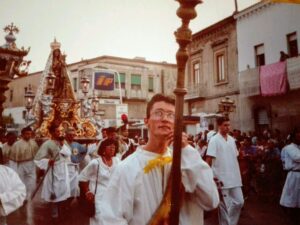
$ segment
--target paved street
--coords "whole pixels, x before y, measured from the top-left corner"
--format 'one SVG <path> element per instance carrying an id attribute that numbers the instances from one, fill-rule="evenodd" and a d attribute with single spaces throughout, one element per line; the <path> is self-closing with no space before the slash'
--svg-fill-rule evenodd
<path id="1" fill-rule="evenodd" d="M 62 221 L 53 221 L 50 216 L 50 205 L 42 202 L 39 198 L 32 203 L 28 203 L 28 204 L 12 214 L 8 218 L 8 225 L 53 225 L 51 224 L 60 225 L 64 224 L 67 225 L 88 225 L 88 218 L 85 218 L 80 210 L 75 204 L 73 207 L 65 217 Z M 260 200 L 257 196 L 253 195 L 245 201 L 245 206 L 242 212 L 239 225 L 286 225 L 284 215 L 281 209 L 277 203 L 264 200 L 265 201 Z M 217 216 L 214 212 L 205 219 L 205 225 L 218 225 Z"/>

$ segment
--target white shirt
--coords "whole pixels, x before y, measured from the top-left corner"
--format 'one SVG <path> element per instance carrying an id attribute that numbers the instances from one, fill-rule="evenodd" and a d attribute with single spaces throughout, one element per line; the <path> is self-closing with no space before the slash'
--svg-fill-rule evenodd
<path id="1" fill-rule="evenodd" d="M 96 214 L 97 212 L 98 214 L 99 210 L 98 204 L 101 204 L 101 200 L 105 191 L 106 191 L 112 173 L 116 167 L 120 160 L 116 157 L 112 157 L 112 164 L 110 167 L 105 164 L 102 159 L 102 157 L 98 157 L 100 158 L 94 159 L 83 169 L 79 176 L 79 181 L 83 181 L 85 182 L 89 181 L 89 188 L 92 193 L 95 193 L 96 183 L 96 179 L 98 184 L 97 186 L 96 199 Z M 97 176 L 98 166 L 99 165 L 98 179 L 97 181 Z"/>
<path id="2" fill-rule="evenodd" d="M 216 131 L 214 130 L 210 130 L 207 134 L 207 142 L 209 142 L 212 137 L 216 134 Z"/>
<path id="3" fill-rule="evenodd" d="M 56 146 L 57 149 L 52 150 L 55 151 L 59 151 L 59 156 L 55 162 L 53 167 L 51 167 L 45 177 L 41 194 L 41 198 L 48 202 L 59 202 L 65 200 L 71 196 L 70 184 L 69 177 L 68 163 L 70 162 L 71 150 L 65 145 L 61 146 L 63 147 Z M 41 169 L 45 170 L 48 168 L 49 158 L 42 158 L 44 159 L 34 161 L 37 166 Z M 51 141 L 45 142 L 41 147 L 43 151 L 46 149 L 50 149 L 51 146 L 55 146 Z M 40 156 L 43 156 L 42 152 L 39 152 Z M 55 198 L 52 197 L 54 193 Z M 53 156 L 53 160 L 54 158 L 56 156 Z M 48 153 L 49 155 L 49 150 Z"/>
<path id="4" fill-rule="evenodd" d="M 1 201 L 0 208 L 0 216 L 6 216 L 21 206 L 22 206 L 26 196 L 26 190 L 25 186 L 20 179 L 16 172 L 15 172 L 11 169 L 8 167 L 0 165 L 0 203 Z"/>
<path id="5" fill-rule="evenodd" d="M 300 147 L 293 143 L 291 143 L 284 148 L 285 150 L 285 160 L 284 158 L 285 165 L 285 169 L 290 171 L 287 176 L 282 193 L 280 201 L 280 205 L 287 207 L 294 208 L 300 208 L 300 171 L 299 173 L 300 167 Z M 299 170 L 297 171 L 294 170 Z"/>
<path id="6" fill-rule="evenodd" d="M 105 192 L 101 206 L 101 225 L 146 225 L 158 207 L 163 197 L 171 167 L 171 163 L 167 164 L 162 167 L 155 167 L 147 173 L 143 172 L 145 167 L 149 161 L 161 156 L 161 155 L 141 149 L 143 148 L 139 146 L 135 153 L 131 155 L 119 164 L 112 176 L 106 192 Z M 213 175 L 211 170 L 207 164 L 202 160 L 198 152 L 190 146 L 187 146 L 182 152 L 181 166 L 182 170 L 182 180 L 185 190 L 184 200 L 180 213 L 180 225 L 199 225 L 203 224 L 203 210 L 209 210 L 218 206 L 219 198 L 216 186 L 213 180 Z M 167 150 L 163 156 L 171 156 L 171 150 Z"/>
<path id="7" fill-rule="evenodd" d="M 238 187 L 242 186 L 242 184 L 239 165 L 237 160 L 238 152 L 234 139 L 229 135 L 227 135 L 227 140 L 219 133 L 212 137 L 208 145 L 207 155 L 213 157 L 212 163 L 212 167 L 214 175 L 218 179 L 223 182 L 223 188 L 229 188 Z"/>

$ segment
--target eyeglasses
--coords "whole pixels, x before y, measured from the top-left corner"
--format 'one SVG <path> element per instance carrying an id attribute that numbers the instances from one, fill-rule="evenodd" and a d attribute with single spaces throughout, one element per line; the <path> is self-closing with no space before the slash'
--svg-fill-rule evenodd
<path id="1" fill-rule="evenodd" d="M 161 110 L 157 110 L 152 113 L 151 114 L 153 117 L 153 119 L 162 120 L 164 118 L 165 118 L 169 121 L 174 122 L 175 120 L 175 113 L 173 112 L 168 112 Z"/>

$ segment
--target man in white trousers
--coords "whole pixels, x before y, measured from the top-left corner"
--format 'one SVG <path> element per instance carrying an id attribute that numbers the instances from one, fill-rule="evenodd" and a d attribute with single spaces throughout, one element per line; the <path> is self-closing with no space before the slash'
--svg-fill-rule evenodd
<path id="1" fill-rule="evenodd" d="M 27 194 L 26 198 L 28 201 L 35 187 L 36 181 L 36 168 L 33 160 L 38 150 L 38 146 L 36 142 L 31 138 L 32 134 L 32 129 L 29 127 L 24 127 L 21 132 L 21 139 L 16 142 L 12 145 L 11 151 L 8 153 L 9 157 L 9 166 L 16 171 L 25 185 L 27 190 Z"/>
<path id="2" fill-rule="evenodd" d="M 242 186 L 241 176 L 237 156 L 238 158 L 238 151 L 234 139 L 228 134 L 230 129 L 230 123 L 229 119 L 225 117 L 222 117 L 217 119 L 218 130 L 217 134 L 211 137 L 208 147 L 207 152 L 207 156 L 206 160 L 213 170 L 214 176 L 218 181 L 221 185 L 220 192 L 219 219 L 219 225 L 237 225 L 239 220 L 241 210 L 244 204 L 244 200 L 241 188 Z"/>

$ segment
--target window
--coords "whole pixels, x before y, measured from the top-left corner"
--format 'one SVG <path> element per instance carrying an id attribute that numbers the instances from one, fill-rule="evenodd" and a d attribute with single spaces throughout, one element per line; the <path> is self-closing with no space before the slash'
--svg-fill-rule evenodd
<path id="1" fill-rule="evenodd" d="M 265 60 L 264 45 L 262 44 L 255 46 L 255 53 L 256 67 L 262 66 L 265 65 Z"/>
<path id="2" fill-rule="evenodd" d="M 227 47 L 222 47 L 214 51 L 214 73 L 215 81 L 217 85 L 222 84 L 224 84 L 228 82 L 228 76 L 227 67 L 228 69 L 227 62 Z"/>
<path id="3" fill-rule="evenodd" d="M 154 78 L 153 77 L 149 77 L 148 80 L 148 90 L 149 92 L 153 92 L 154 90 Z"/>
<path id="4" fill-rule="evenodd" d="M 226 81 L 225 72 L 225 55 L 223 54 L 218 54 L 216 58 L 217 68 L 217 83 Z"/>
<path id="5" fill-rule="evenodd" d="M 78 79 L 79 78 L 75 77 L 73 79 L 73 88 L 74 92 L 77 92 L 77 88 L 78 82 L 77 83 Z"/>
<path id="6" fill-rule="evenodd" d="M 141 75 L 137 74 L 131 74 L 131 88 L 135 90 L 141 89 Z"/>
<path id="7" fill-rule="evenodd" d="M 298 56 L 298 52 L 297 37 L 296 32 L 292 33 L 287 35 L 288 49 L 288 53 L 290 57 L 293 57 Z"/>
<path id="8" fill-rule="evenodd" d="M 121 87 L 123 89 L 125 89 L 125 76 L 126 78 L 125 73 L 119 73 L 120 77 Z M 119 83 L 118 77 L 118 76 L 119 75 L 115 74 L 115 88 L 119 89 L 117 88 L 119 88 L 119 84 L 118 81 Z"/>
<path id="9" fill-rule="evenodd" d="M 193 64 L 193 76 L 192 80 L 193 78 L 192 82 L 195 84 L 199 84 L 200 82 L 200 64 L 201 63 L 197 62 Z"/>

